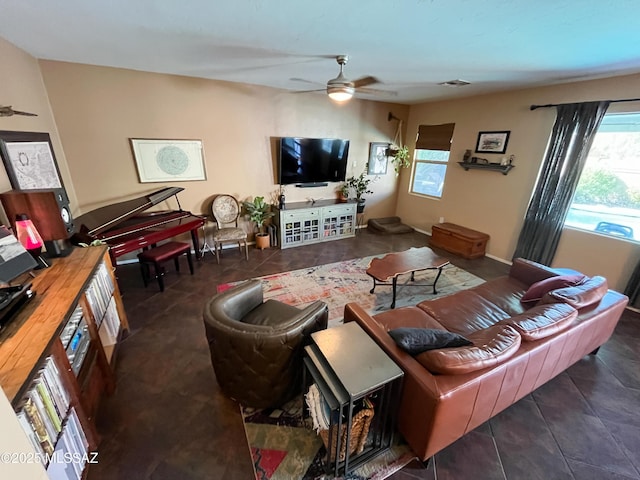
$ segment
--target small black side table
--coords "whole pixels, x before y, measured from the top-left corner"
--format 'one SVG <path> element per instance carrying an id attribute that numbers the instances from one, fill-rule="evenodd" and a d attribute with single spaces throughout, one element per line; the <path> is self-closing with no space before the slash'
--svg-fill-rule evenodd
<path id="1" fill-rule="evenodd" d="M 357 323 L 351 322 L 340 326 L 313 333 L 311 345 L 305 347 L 304 370 L 303 380 L 305 392 L 312 380 L 331 409 L 331 416 L 325 465 L 327 472 L 336 476 L 346 474 L 389 448 L 393 439 L 403 372 L 367 334 Z M 362 452 L 350 452 L 353 415 L 361 408 L 365 398 L 374 403 L 374 415 L 371 422 L 366 443 Z M 346 433 L 344 456 L 339 455 L 343 448 L 343 438 L 336 432 L 342 432 L 345 427 Z"/>

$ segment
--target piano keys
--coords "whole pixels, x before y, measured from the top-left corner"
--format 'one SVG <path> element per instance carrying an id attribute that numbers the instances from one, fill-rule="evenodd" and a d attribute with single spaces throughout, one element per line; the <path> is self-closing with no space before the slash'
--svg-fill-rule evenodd
<path id="1" fill-rule="evenodd" d="M 111 258 L 115 266 L 117 257 L 127 253 L 152 246 L 161 241 L 188 232 L 190 233 L 197 259 L 200 257 L 198 230 L 205 224 L 205 218 L 190 213 L 181 209 L 176 195 L 184 188 L 176 187 L 166 187 L 152 193 L 134 199 L 105 206 L 82 215 L 76 218 L 76 224 L 81 226 L 71 239 L 73 243 L 90 243 L 95 240 L 100 240 L 108 245 Z M 175 196 L 178 203 L 179 210 L 146 212 L 146 210 L 173 196 Z"/>

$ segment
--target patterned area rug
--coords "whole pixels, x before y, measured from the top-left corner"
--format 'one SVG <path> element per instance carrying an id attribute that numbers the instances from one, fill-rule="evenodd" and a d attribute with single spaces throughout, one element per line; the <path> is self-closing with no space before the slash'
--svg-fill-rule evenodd
<path id="1" fill-rule="evenodd" d="M 373 285 L 373 280 L 365 272 L 373 256 L 371 256 L 260 277 L 264 284 L 264 298 L 278 300 L 291 305 L 303 307 L 318 299 L 326 302 L 329 308 L 329 325 L 334 326 L 342 321 L 345 303 L 356 302 L 370 313 L 377 313 L 390 309 L 392 298 L 392 286 L 377 285 L 374 294 L 369 293 Z M 414 305 L 424 300 L 441 297 L 483 283 L 483 280 L 453 265 L 445 266 L 437 283 L 437 292 L 434 296 L 432 286 L 411 286 L 410 275 L 399 276 L 396 300 L 396 308 L 409 305 Z M 416 272 L 414 284 L 431 284 L 435 278 L 437 271 L 433 270 Z M 218 285 L 218 292 L 223 291 L 241 282 L 235 282 Z"/>
<path id="2" fill-rule="evenodd" d="M 336 477 L 326 474 L 322 462 L 327 452 L 321 439 L 311 427 L 309 418 L 302 420 L 302 398 L 298 397 L 280 409 L 262 410 L 241 407 L 246 432 L 256 471 L 256 480 L 305 480 L 336 479 Z M 415 456 L 406 445 L 395 445 L 391 449 L 369 461 L 340 479 L 349 480 L 382 480 L 407 465 Z"/>

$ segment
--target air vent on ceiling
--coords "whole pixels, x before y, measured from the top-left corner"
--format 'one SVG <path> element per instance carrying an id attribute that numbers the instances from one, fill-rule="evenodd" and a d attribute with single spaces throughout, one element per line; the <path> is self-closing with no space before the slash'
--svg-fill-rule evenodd
<path id="1" fill-rule="evenodd" d="M 470 84 L 471 83 L 463 80 L 457 79 L 456 80 L 452 80 L 439 83 L 438 85 L 457 87 L 465 86 Z"/>

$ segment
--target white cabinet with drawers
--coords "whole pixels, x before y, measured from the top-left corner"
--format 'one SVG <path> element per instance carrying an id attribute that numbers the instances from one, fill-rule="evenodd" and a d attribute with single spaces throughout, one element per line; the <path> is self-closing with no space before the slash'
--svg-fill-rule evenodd
<path id="1" fill-rule="evenodd" d="M 274 221 L 278 226 L 278 231 L 280 238 L 280 245 L 282 249 L 319 242 L 355 236 L 356 216 L 356 203 L 339 203 L 333 200 L 325 200 L 313 203 L 309 202 L 298 202 L 287 205 L 281 210 L 276 207 Z"/>

